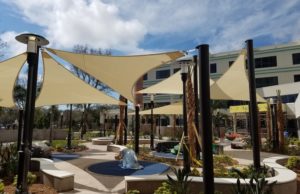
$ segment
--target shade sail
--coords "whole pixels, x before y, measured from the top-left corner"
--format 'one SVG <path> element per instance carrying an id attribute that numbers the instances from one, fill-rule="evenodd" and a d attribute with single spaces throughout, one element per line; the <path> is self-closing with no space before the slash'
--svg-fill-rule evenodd
<path id="1" fill-rule="evenodd" d="M 222 77 L 217 80 L 211 87 L 211 99 L 228 100 L 234 100 L 249 101 L 249 85 L 248 78 L 246 73 L 245 64 L 245 54 L 241 53 L 236 60 L 228 70 L 224 73 Z M 257 94 L 256 96 L 258 102 L 265 102 L 265 101 L 261 96 Z"/>
<path id="2" fill-rule="evenodd" d="M 23 53 L 0 63 L 0 106 L 3 107 L 14 107 L 15 105 L 13 97 L 13 92 L 15 83 L 19 73 L 22 67 L 26 60 L 27 54 Z"/>
<path id="3" fill-rule="evenodd" d="M 81 54 L 68 52 L 52 49 L 47 49 L 51 52 L 63 59 L 67 61 L 106 84 L 120 94 L 128 99 L 128 100 L 133 101 L 134 97 L 133 89 L 136 82 L 139 78 L 149 71 L 161 65 L 172 61 L 184 55 L 180 51 L 157 54 L 146 55 L 126 56 L 101 56 L 97 55 Z"/>
<path id="4" fill-rule="evenodd" d="M 169 115 L 181 115 L 183 113 L 182 102 L 178 102 L 176 103 L 175 103 L 168 105 L 156 108 L 153 109 L 153 114 L 156 115 L 164 115 L 162 114 Z M 140 111 L 139 114 L 142 115 L 150 115 L 151 113 L 151 109 L 147 109 L 149 110 Z M 131 115 L 134 115 L 134 113 L 131 113 Z"/>
<path id="5" fill-rule="evenodd" d="M 285 95 L 289 95 L 296 94 L 300 93 L 300 82 L 295 82 L 293 83 L 289 83 L 277 85 L 272 86 L 264 87 L 257 89 L 257 93 L 264 97 L 272 97 L 277 96 L 276 90 L 280 90 L 280 94 L 281 96 Z"/>
<path id="6" fill-rule="evenodd" d="M 168 78 L 166 79 L 145 89 L 138 91 L 138 93 L 157 94 L 181 94 L 183 93 L 181 76 L 181 72 L 179 71 L 177 72 Z M 211 85 L 215 82 L 212 80 L 210 80 L 210 85 Z"/>
<path id="7" fill-rule="evenodd" d="M 116 105 L 119 104 L 119 101 L 94 88 L 83 81 L 74 75 L 57 62 L 46 52 L 42 52 L 44 68 L 44 76 L 42 88 L 38 98 L 36 102 L 36 107 L 49 105 L 70 104 L 94 103 L 103 104 L 112 104 Z"/>

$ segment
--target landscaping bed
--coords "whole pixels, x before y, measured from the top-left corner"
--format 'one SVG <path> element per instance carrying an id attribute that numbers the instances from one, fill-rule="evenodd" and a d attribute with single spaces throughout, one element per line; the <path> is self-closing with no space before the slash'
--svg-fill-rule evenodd
<path id="1" fill-rule="evenodd" d="M 33 185 L 29 185 L 29 192 L 33 194 L 57 194 L 56 190 L 53 188 L 49 186 L 42 184 L 31 184 Z M 15 194 L 15 191 L 16 187 L 12 184 L 5 186 L 4 189 L 4 193 L 7 194 Z"/>

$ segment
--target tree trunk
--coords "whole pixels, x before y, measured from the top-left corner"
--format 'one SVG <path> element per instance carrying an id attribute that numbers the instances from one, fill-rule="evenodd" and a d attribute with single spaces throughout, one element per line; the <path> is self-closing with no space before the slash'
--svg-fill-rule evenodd
<path id="1" fill-rule="evenodd" d="M 196 129 L 194 121 L 195 121 L 195 105 L 194 92 L 192 83 L 191 79 L 191 75 L 189 72 L 186 84 L 187 91 L 187 111 L 188 127 L 188 131 L 189 147 L 190 151 L 191 159 L 196 159 L 196 142 L 197 144 L 196 133 L 197 129 Z"/>
<path id="2" fill-rule="evenodd" d="M 282 108 L 282 103 L 280 94 L 280 90 L 275 91 L 277 92 L 277 123 L 279 135 L 279 149 L 281 152 L 284 151 L 284 114 Z"/>
<path id="3" fill-rule="evenodd" d="M 119 121 L 116 134 L 116 144 L 121 145 L 123 145 L 123 133 L 125 129 L 126 125 L 125 127 L 124 117 L 125 119 L 125 106 L 121 105 L 119 107 L 120 113 L 119 117 Z M 120 96 L 120 101 L 124 102 L 127 100 L 122 96 Z"/>

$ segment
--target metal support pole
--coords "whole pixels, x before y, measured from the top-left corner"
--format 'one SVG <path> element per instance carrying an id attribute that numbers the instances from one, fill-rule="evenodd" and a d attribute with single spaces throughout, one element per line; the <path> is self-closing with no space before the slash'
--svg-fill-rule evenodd
<path id="1" fill-rule="evenodd" d="M 253 157 L 254 167 L 256 170 L 260 170 L 260 148 L 259 141 L 258 120 L 258 112 L 257 108 L 256 91 L 255 78 L 254 63 L 253 44 L 253 40 L 248 40 L 246 41 L 247 45 L 247 54 L 248 74 L 249 86 L 250 102 L 249 106 L 250 120 L 250 125 L 252 129 L 252 137 L 253 153 Z"/>
<path id="2" fill-rule="evenodd" d="M 209 45 L 204 44 L 196 47 L 199 51 L 199 92 L 200 98 L 199 102 L 201 114 L 200 115 L 200 127 L 202 131 L 202 137 L 203 169 L 203 174 L 204 194 L 214 194 L 214 181 L 213 164 L 212 141 L 212 120 L 210 106 L 211 102 L 210 97 L 210 82 L 209 59 Z"/>
<path id="3" fill-rule="evenodd" d="M 160 123 L 161 119 L 161 117 L 159 114 L 158 119 L 158 127 L 159 125 L 158 130 L 158 135 L 159 139 L 162 139 L 161 134 L 161 121 Z"/>
<path id="4" fill-rule="evenodd" d="M 16 193 L 28 193 L 27 174 L 29 169 L 31 150 L 33 129 L 34 115 L 35 104 L 36 92 L 37 78 L 38 70 L 39 50 L 40 46 L 46 45 L 50 42 L 43 37 L 38 35 L 32 34 L 22 34 L 16 37 L 17 41 L 27 44 L 27 53 L 28 73 L 26 101 L 25 107 L 23 136 L 22 139 L 24 144 L 20 153 L 19 163 L 18 176 L 20 179 L 16 182 L 18 182 L 16 190 Z"/>
<path id="5" fill-rule="evenodd" d="M 118 118 L 118 115 L 115 115 L 114 122 L 114 129 L 116 135 L 117 132 Z"/>
<path id="6" fill-rule="evenodd" d="M 184 171 L 186 172 L 190 172 L 190 161 L 189 154 L 188 139 L 187 122 L 187 116 L 186 99 L 186 89 L 187 73 L 185 72 L 186 73 L 181 73 L 181 77 L 183 86 L 183 124 L 184 140 L 184 144 L 186 145 L 182 145 L 183 147 L 183 151 L 184 167 Z"/>
<path id="7" fill-rule="evenodd" d="M 151 107 L 151 125 L 150 140 L 150 149 L 153 150 L 154 150 L 154 123 L 153 112 L 154 104 L 153 99 L 151 99 L 150 105 Z M 152 98 L 152 95 L 151 97 Z"/>
<path id="8" fill-rule="evenodd" d="M 140 107 L 141 106 L 137 105 L 135 107 L 135 153 L 138 154 L 139 154 L 139 138 L 140 122 L 140 118 L 139 113 Z"/>
<path id="9" fill-rule="evenodd" d="M 199 124 L 199 103 L 198 86 L 198 64 L 197 55 L 194 55 L 193 57 L 194 65 L 194 69 L 193 73 L 194 77 L 193 76 L 194 82 L 194 92 L 195 110 L 195 121 L 194 119 L 195 125 L 199 135 L 202 136 L 202 132 L 200 131 Z M 197 140 L 196 142 L 196 158 L 199 159 L 200 159 L 200 156 L 201 148 L 200 144 Z"/>
<path id="10" fill-rule="evenodd" d="M 49 128 L 50 126 L 49 133 L 49 144 L 52 145 L 53 133 L 53 125 L 52 124 L 54 116 L 54 112 L 51 111 L 50 116 L 50 123 Z M 51 108 L 50 110 L 52 110 Z"/>
<path id="11" fill-rule="evenodd" d="M 23 130 L 22 131 L 23 125 L 23 110 L 21 109 L 19 109 L 19 113 L 18 124 L 18 133 L 17 146 L 17 150 L 20 151 L 21 149 L 22 138 L 22 134 Z"/>
<path id="12" fill-rule="evenodd" d="M 104 118 L 103 129 L 103 135 L 105 138 L 106 134 L 106 123 L 107 119 L 106 118 L 106 114 L 104 114 Z"/>
<path id="13" fill-rule="evenodd" d="M 69 119 L 69 127 L 67 141 L 67 149 L 72 149 L 71 141 L 72 129 L 72 104 L 70 104 L 70 108 Z"/>
<path id="14" fill-rule="evenodd" d="M 129 100 L 125 99 L 126 106 L 125 107 L 125 116 L 124 121 L 125 125 L 124 136 L 124 145 L 128 144 L 127 143 L 127 136 L 128 122 L 128 103 L 127 105 L 128 101 Z"/>
<path id="15" fill-rule="evenodd" d="M 62 111 L 60 116 L 61 116 L 60 120 L 61 118 L 60 127 L 62 130 L 63 126 L 63 113 Z"/>

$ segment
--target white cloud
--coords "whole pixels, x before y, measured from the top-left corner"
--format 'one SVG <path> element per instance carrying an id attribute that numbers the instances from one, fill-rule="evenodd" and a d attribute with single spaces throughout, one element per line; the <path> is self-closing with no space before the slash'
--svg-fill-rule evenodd
<path id="1" fill-rule="evenodd" d="M 41 0 L 1 0 L 18 8 L 18 14 L 24 15 L 24 18 L 32 23 L 42 26 L 45 31 L 45 35 L 50 41 L 53 46 L 59 48 L 72 48 L 74 44 L 87 44 L 92 47 L 97 48 L 110 48 L 129 53 L 140 53 L 149 50 L 140 46 L 148 35 L 161 40 L 158 44 L 164 44 L 164 38 L 168 38 L 169 45 L 176 45 L 176 42 L 183 43 L 188 40 L 192 40 L 194 45 L 190 45 L 190 49 L 201 43 L 209 43 L 213 52 L 225 51 L 236 49 L 240 49 L 246 39 L 261 37 L 267 37 L 276 42 L 286 42 L 299 39 L 299 32 L 300 4 L 299 0 L 290 0 L 283 2 L 279 0 L 268 1 L 262 0 L 246 0 L 242 1 L 232 0 L 225 0 L 221 1 L 215 0 L 188 0 L 184 1 L 174 0 L 101 0 Z M 155 45 L 151 45 L 150 50 L 156 50 Z"/>
<path id="2" fill-rule="evenodd" d="M 7 47 L 3 49 L 4 58 L 9 58 L 18 54 L 22 53 L 26 51 L 26 45 L 21 43 L 16 40 L 15 39 L 16 36 L 20 34 L 13 31 L 9 31 L 7 32 L 2 33 L 4 34 L 0 34 L 0 39 L 5 42 L 7 43 Z"/>
<path id="3" fill-rule="evenodd" d="M 12 4 L 24 15 L 25 19 L 30 21 L 32 23 L 42 26 L 45 30 L 45 35 L 52 45 L 56 47 L 71 48 L 76 44 L 86 44 L 91 47 L 104 49 L 113 48 L 129 52 L 139 50 L 138 44 L 143 38 L 146 33 L 146 29 L 137 19 L 130 19 L 126 20 L 120 17 L 118 8 L 113 5 L 105 4 L 97 0 L 84 1 L 86 0 L 67 1 L 55 0 L 27 0 L 29 1 L 18 0 L 14 1 L 7 1 L 8 4 Z"/>

